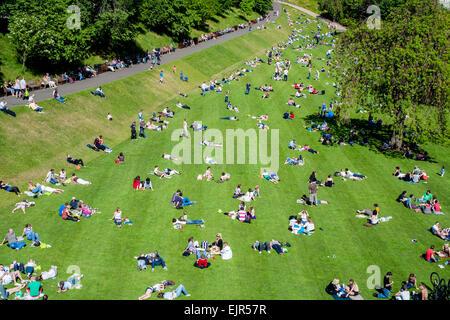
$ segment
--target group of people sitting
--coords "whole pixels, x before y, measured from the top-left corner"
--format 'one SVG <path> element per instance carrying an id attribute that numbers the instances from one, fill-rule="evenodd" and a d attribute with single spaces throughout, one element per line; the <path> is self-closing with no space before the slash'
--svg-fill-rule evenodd
<path id="1" fill-rule="evenodd" d="M 300 216 L 290 216 L 289 219 L 289 225 L 288 229 L 291 233 L 296 234 L 311 235 L 315 230 L 315 226 L 312 219 L 306 210 L 302 210 L 298 215 Z"/>
<path id="2" fill-rule="evenodd" d="M 141 181 L 141 180 L 140 176 L 136 176 L 133 180 L 133 189 L 138 190 L 144 190 L 149 189 L 153 191 L 154 191 L 152 185 L 150 178 L 148 177 L 144 180 Z"/>
<path id="3" fill-rule="evenodd" d="M 421 198 L 417 199 L 414 199 L 414 195 L 412 194 L 407 195 L 407 191 L 404 190 L 397 198 L 397 202 L 403 203 L 406 208 L 414 210 L 416 212 L 421 212 L 425 214 L 433 214 L 431 213 L 443 215 L 445 214 L 441 212 L 441 206 L 436 196 L 432 194 L 430 190 L 428 190 L 423 194 Z"/>
<path id="4" fill-rule="evenodd" d="M 228 260 L 232 259 L 232 251 L 230 246 L 228 242 L 224 242 L 221 233 L 218 233 L 214 241 L 210 244 L 206 241 L 201 241 L 201 244 L 192 237 L 189 238 L 186 248 L 183 251 L 182 255 L 186 257 L 192 255 L 196 257 L 196 260 L 193 266 L 202 269 L 209 268 L 212 264 L 207 260 L 211 259 L 216 260 L 216 256 L 219 255 L 221 256 L 222 260 Z"/>
<path id="5" fill-rule="evenodd" d="M 416 165 L 412 171 L 408 171 L 406 174 L 401 172 L 401 170 L 399 166 L 397 166 L 393 174 L 393 176 L 397 177 L 397 178 L 407 182 L 410 183 L 419 183 L 421 180 L 426 184 L 428 180 L 428 176 L 425 170 L 420 170 Z"/>
<path id="6" fill-rule="evenodd" d="M 94 139 L 94 145 L 88 144 L 87 147 L 95 151 L 99 151 L 101 150 L 105 152 L 110 153 L 112 152 L 112 149 L 104 144 L 103 140 L 102 135 L 100 135 Z"/>
<path id="7" fill-rule="evenodd" d="M 184 206 L 187 206 L 192 205 L 196 203 L 196 201 L 192 201 L 187 197 L 183 197 L 183 193 L 178 189 L 173 195 L 171 200 L 169 203 L 173 204 L 173 208 L 179 209 L 183 209 Z"/>

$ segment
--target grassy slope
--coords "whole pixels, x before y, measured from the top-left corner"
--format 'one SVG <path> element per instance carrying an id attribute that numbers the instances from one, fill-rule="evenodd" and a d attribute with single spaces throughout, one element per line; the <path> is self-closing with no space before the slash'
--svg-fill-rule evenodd
<path id="1" fill-rule="evenodd" d="M 320 13 L 318 1 L 314 0 L 284 0 L 284 1 L 310 10 L 316 13 Z"/>
<path id="2" fill-rule="evenodd" d="M 33 258 L 46 269 L 52 264 L 60 266 L 59 280 L 66 279 L 65 269 L 70 265 L 78 265 L 84 275 L 83 288 L 57 297 L 55 280 L 45 282 L 44 286 L 51 299 L 136 299 L 146 287 L 164 279 L 171 279 L 184 284 L 194 299 L 328 299 L 323 287 L 333 278 L 355 279 L 366 298 L 370 298 L 365 283 L 368 276 L 365 269 L 370 265 L 379 265 L 381 272 L 392 271 L 397 285 L 414 271 L 420 281 L 428 281 L 429 272 L 440 269 L 417 258 L 432 243 L 440 246 L 443 242 L 426 231 L 437 218 L 445 226 L 450 222 L 448 217 L 413 215 L 394 200 L 403 188 L 418 195 L 429 187 L 439 197 L 445 212 L 450 204 L 450 198 L 443 192 L 449 188 L 448 180 L 435 175 L 443 162 L 448 167 L 448 156 L 444 147 L 431 146 L 427 149 L 440 163 L 419 163 L 431 175 L 429 184 L 410 185 L 393 178 L 390 173 L 396 164 L 406 169 L 414 166 L 414 161 L 393 159 L 359 146 L 325 147 L 317 143 L 319 133 L 309 133 L 303 129 L 306 117 L 317 111 L 317 106 L 333 98 L 323 74 L 321 83 L 311 80 L 313 84 L 327 89 L 327 96 L 308 96 L 300 110 L 294 108 L 296 121 L 281 120 L 281 114 L 289 107 L 284 104 L 293 90 L 286 82 L 272 82 L 275 90 L 270 99 L 260 100 L 260 92 L 253 90 L 248 98 L 243 96 L 246 80 L 254 86 L 269 82 L 273 66 L 261 65 L 241 81 L 229 85 L 231 101 L 240 107 L 239 122 L 222 121 L 217 118 L 233 114 L 224 107 L 223 94 L 198 95 L 198 90 L 184 101 L 193 108 L 189 111 L 176 109 L 176 117 L 170 122 L 170 130 L 161 133 L 149 132 L 147 140 L 123 141 L 128 132 L 128 124 L 142 105 L 147 116 L 157 105 L 173 105 L 176 99 L 161 104 L 172 96 L 163 90 L 180 83 L 173 80 L 161 87 L 157 84 L 156 72 L 143 74 L 105 86 L 106 100 L 95 99 L 86 92 L 72 95 L 67 105 L 46 103 L 52 110 L 44 115 L 22 113 L 17 120 L 30 124 L 43 115 L 42 126 L 31 132 L 42 131 L 55 146 L 40 155 L 43 140 L 37 139 L 37 133 L 27 134 L 28 144 L 15 149 L 13 140 L 3 140 L 2 155 L 17 155 L 18 164 L 13 164 L 10 156 L 5 157 L 11 172 L 23 172 L 19 182 L 34 174 L 44 174 L 49 165 L 59 168 L 63 163 L 63 150 L 74 149 L 86 159 L 96 157 L 78 175 L 93 182 L 91 186 L 67 186 L 63 194 L 39 199 L 37 207 L 29 210 L 26 217 L 8 215 L 9 205 L 2 208 L 1 231 L 11 226 L 18 230 L 27 222 L 31 223 L 45 241 L 52 244 L 53 248 L 46 250 L 27 248 L 16 253 L 5 248 L 0 248 L 0 262 Z M 281 184 L 274 185 L 257 178 L 260 165 L 222 165 L 212 168 L 217 177 L 222 171 L 231 172 L 231 181 L 224 184 L 194 180 L 198 173 L 204 172 L 206 165 L 185 165 L 178 167 L 160 157 L 162 152 L 170 152 L 175 144 L 170 138 L 172 130 L 180 127 L 185 116 L 189 121 L 202 120 L 210 128 L 255 128 L 256 121 L 248 119 L 247 114 L 257 115 L 268 112 L 271 129 L 280 129 L 280 162 L 293 154 L 287 147 L 288 140 L 295 137 L 299 143 L 307 143 L 320 151 L 320 155 L 303 154 L 307 164 L 302 167 L 280 166 Z M 287 231 L 287 217 L 303 208 L 294 202 L 307 188 L 306 180 L 313 169 L 321 179 L 343 166 L 366 174 L 370 177 L 363 182 L 336 181 L 336 188 L 319 190 L 319 199 L 329 200 L 330 204 L 308 210 L 319 229 L 312 237 L 294 236 Z M 269 46 L 271 33 L 265 32 L 262 37 L 255 33 L 194 55 L 177 62 L 177 68 L 196 78 L 190 88 L 209 78 L 202 71 L 208 66 L 210 75 L 218 73 L 221 68 L 253 55 L 247 50 Z M 212 240 L 217 232 L 221 232 L 233 248 L 233 259 L 229 261 L 213 261 L 211 269 L 202 271 L 192 267 L 193 257 L 185 258 L 180 255 L 189 236 L 199 240 Z M 257 220 L 250 225 L 238 223 L 216 213 L 218 209 L 235 210 L 238 202 L 230 197 L 238 182 L 245 187 L 261 186 L 262 197 L 255 202 Z M 205 218 L 206 229 L 188 226 L 182 232 L 171 229 L 171 218 L 180 214 L 168 204 L 171 194 L 178 188 L 198 204 L 187 208 L 191 219 Z M 56 214 L 57 206 L 74 196 L 102 209 L 102 214 L 77 224 L 63 222 Z M 170 180 L 152 179 L 155 191 L 133 192 L 130 182 L 135 175 L 145 176 L 155 164 L 182 170 L 183 174 Z M 157 249 L 168 263 L 169 271 L 162 270 L 137 272 L 133 255 Z M 272 238 L 288 241 L 293 245 L 286 256 L 258 254 L 249 248 L 254 239 L 267 240 Z M 394 216 L 391 221 L 372 228 L 362 227 L 364 220 L 353 218 L 354 209 L 369 207 L 374 201 L 380 204 L 382 216 Z M 114 148 L 113 155 L 97 154 L 82 147 L 98 130 L 100 126 L 108 144 Z M 117 205 L 134 221 L 134 226 L 117 230 L 108 219 Z M 66 123 L 78 123 L 83 128 L 68 127 L 65 139 L 54 122 L 74 117 L 81 119 Z M 294 65 L 288 84 L 300 78 L 305 81 L 307 69 Z M 124 166 L 112 165 L 114 154 L 123 151 L 128 161 Z M 16 120 L 13 125 L 2 123 L 2 136 L 19 124 Z M 144 87 L 134 96 L 128 92 L 136 82 Z M 105 115 L 109 109 L 117 117 L 111 124 L 106 122 Z M 295 62 L 296 52 L 286 50 L 286 57 Z M 313 56 L 324 56 L 327 48 L 319 48 Z M 2 167 L 2 175 L 14 176 Z M 90 115 L 87 121 L 76 112 Z M 10 194 L 7 203 L 16 199 Z M 410 242 L 415 237 L 419 243 Z"/>

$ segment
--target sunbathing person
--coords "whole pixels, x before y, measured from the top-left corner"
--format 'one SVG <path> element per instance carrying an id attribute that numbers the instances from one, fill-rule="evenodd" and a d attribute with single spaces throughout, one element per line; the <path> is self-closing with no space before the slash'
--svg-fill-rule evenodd
<path id="1" fill-rule="evenodd" d="M 263 173 L 257 177 L 263 178 L 273 183 L 277 184 L 280 180 L 277 174 L 275 173 L 271 173 L 269 174 L 265 169 Z"/>
<path id="2" fill-rule="evenodd" d="M 90 182 L 77 177 L 75 173 L 73 173 L 70 179 L 70 183 L 73 184 L 77 184 L 88 185 L 92 183 Z"/>
<path id="3" fill-rule="evenodd" d="M 13 213 L 20 209 L 25 215 L 26 213 L 26 208 L 28 208 L 32 206 L 35 206 L 35 202 L 28 202 L 28 200 L 22 200 L 21 202 L 17 203 L 16 202 L 14 209 L 10 212 Z"/>
<path id="4" fill-rule="evenodd" d="M 291 149 L 298 151 L 303 151 L 304 149 L 303 147 L 301 148 L 296 145 L 296 140 L 294 139 L 290 141 L 289 144 L 288 148 Z"/>
<path id="5" fill-rule="evenodd" d="M 266 124 L 261 122 L 261 120 L 258 120 L 257 127 L 262 130 L 269 130 L 269 126 Z"/>
<path id="6" fill-rule="evenodd" d="M 297 158 L 293 158 L 287 157 L 284 163 L 284 164 L 288 164 L 296 166 L 302 166 L 304 165 L 304 161 L 301 155 Z"/>
<path id="7" fill-rule="evenodd" d="M 215 182 L 220 183 L 222 183 L 229 180 L 230 178 L 230 174 L 228 173 L 222 172 L 220 179 Z"/>
<path id="8" fill-rule="evenodd" d="M 181 158 L 179 158 L 172 156 L 173 155 L 163 153 L 162 156 L 162 158 L 169 160 L 176 161 L 181 161 Z"/>
<path id="9" fill-rule="evenodd" d="M 214 147 L 223 147 L 223 144 L 221 143 L 210 142 L 205 139 L 204 138 L 200 144 L 205 146 Z"/>
<path id="10" fill-rule="evenodd" d="M 14 192 L 19 198 L 21 194 L 21 193 L 18 187 L 9 185 L 10 184 L 5 183 L 2 181 L 0 181 L 0 189 L 2 189 L 8 192 Z"/>
<path id="11" fill-rule="evenodd" d="M 235 116 L 231 116 L 233 117 L 224 117 L 219 119 L 225 120 L 229 120 L 238 121 L 239 119 Z"/>
<path id="12" fill-rule="evenodd" d="M 301 198 L 297 200 L 297 203 L 301 203 L 302 204 L 311 206 L 312 204 L 312 203 L 309 199 L 304 193 Z M 318 200 L 317 203 L 320 204 L 329 204 L 328 201 L 322 200 Z"/>

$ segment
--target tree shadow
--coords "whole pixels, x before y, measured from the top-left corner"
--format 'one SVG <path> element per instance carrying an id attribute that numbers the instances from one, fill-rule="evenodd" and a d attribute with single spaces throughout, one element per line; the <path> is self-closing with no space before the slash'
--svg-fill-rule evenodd
<path id="1" fill-rule="evenodd" d="M 388 149 L 386 150 L 382 148 L 383 144 L 389 141 L 392 135 L 393 129 L 392 125 L 382 124 L 380 127 L 374 124 L 370 124 L 368 120 L 360 119 L 351 119 L 347 122 L 339 121 L 336 116 L 331 118 L 322 117 L 318 114 L 310 114 L 303 118 L 305 121 L 312 121 L 316 124 L 320 124 L 324 121 L 326 121 L 329 128 L 326 132 L 327 134 L 331 134 L 336 142 L 342 138 L 345 144 L 349 144 L 349 141 L 357 141 L 355 143 L 369 148 L 370 151 L 381 153 L 389 158 L 400 159 L 408 159 L 405 156 L 405 152 Z M 423 149 L 415 143 L 409 143 L 405 140 L 404 145 L 409 147 L 412 153 L 416 155 L 420 153 L 428 155 L 427 162 L 436 163 L 436 161 Z M 352 131 L 357 133 L 353 135 Z M 360 143 L 364 140 L 364 144 Z"/>

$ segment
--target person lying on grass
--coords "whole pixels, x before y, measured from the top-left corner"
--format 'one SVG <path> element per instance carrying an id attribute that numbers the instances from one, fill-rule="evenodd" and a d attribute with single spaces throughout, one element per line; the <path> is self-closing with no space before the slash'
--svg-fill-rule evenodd
<path id="1" fill-rule="evenodd" d="M 167 154 L 163 153 L 162 156 L 163 160 L 164 159 L 175 161 L 181 161 L 181 158 L 176 157 L 169 154 Z"/>
<path id="2" fill-rule="evenodd" d="M 155 266 L 160 266 L 165 270 L 167 271 L 168 269 L 166 266 L 164 259 L 158 254 L 158 251 L 153 252 L 155 253 L 150 253 L 149 256 L 149 261 L 151 258 L 152 272 L 156 271 L 155 270 Z"/>
<path id="3" fill-rule="evenodd" d="M 249 202 L 253 200 L 255 200 L 254 193 L 253 195 L 253 191 L 252 189 L 248 189 L 248 190 L 245 195 L 242 196 L 237 199 L 244 202 Z"/>
<path id="4" fill-rule="evenodd" d="M 194 268 L 195 267 L 202 269 L 208 268 L 211 264 L 207 259 L 203 253 L 197 260 L 194 264 Z"/>
<path id="5" fill-rule="evenodd" d="M 171 169 L 167 168 L 163 171 L 159 171 L 159 167 L 157 166 L 155 166 L 154 170 L 149 174 L 153 174 L 161 178 L 169 178 L 169 180 L 172 176 L 173 175 L 177 174 L 181 174 L 181 172 Z"/>
<path id="6" fill-rule="evenodd" d="M 139 297 L 138 300 L 144 300 L 149 299 L 152 295 L 152 294 L 156 292 L 158 293 L 163 291 L 167 286 L 172 285 L 170 286 L 175 285 L 175 282 L 174 282 L 170 280 L 163 280 L 162 282 L 146 288 L 145 293 L 145 294 Z"/>
<path id="7" fill-rule="evenodd" d="M 300 155 L 299 157 L 295 158 L 293 158 L 287 157 L 284 163 L 284 164 L 288 164 L 296 166 L 303 166 L 304 164 L 304 160 L 302 156 Z"/>
<path id="8" fill-rule="evenodd" d="M 354 173 L 349 170 L 346 168 L 344 172 L 341 168 L 341 176 L 342 176 L 344 181 L 346 181 L 348 179 L 355 181 L 360 181 L 366 178 L 368 178 L 367 177 L 358 173 Z"/>
<path id="9" fill-rule="evenodd" d="M 30 202 L 27 200 L 22 200 L 21 202 L 17 203 L 16 202 L 14 209 L 10 212 L 13 213 L 18 210 L 22 210 L 23 214 L 26 214 L 26 208 L 28 208 L 34 206 L 35 206 L 35 202 Z"/>
<path id="10" fill-rule="evenodd" d="M 159 131 L 163 131 L 161 130 L 167 129 L 168 126 L 164 124 L 159 126 L 154 124 L 153 123 L 154 120 L 150 119 L 149 120 L 146 125 L 146 128 L 150 130 Z"/>
<path id="11" fill-rule="evenodd" d="M 231 116 L 233 117 L 224 117 L 219 119 L 225 120 L 229 120 L 238 121 L 239 119 L 235 116 Z"/>
<path id="12" fill-rule="evenodd" d="M 30 109 L 39 113 L 44 113 L 43 108 L 38 105 L 35 100 L 32 100 L 28 105 L 28 106 Z"/>
<path id="13" fill-rule="evenodd" d="M 178 298 L 182 293 L 187 297 L 191 296 L 186 290 L 182 284 L 180 284 L 176 289 L 175 291 L 165 292 L 166 293 L 160 292 L 158 293 L 157 297 L 166 299 L 171 300 Z"/>
<path id="14" fill-rule="evenodd" d="M 250 212 L 245 210 L 244 208 L 240 208 L 236 213 L 236 211 L 224 212 L 223 214 L 228 216 L 235 220 L 246 223 L 251 223 L 252 215 L 253 213 L 253 218 L 254 216 L 254 210 L 252 206 L 251 208 L 250 206 L 252 214 Z M 218 212 L 221 213 L 221 212 L 220 208 Z"/>
<path id="15" fill-rule="evenodd" d="M 247 115 L 253 119 L 256 119 L 264 121 L 268 121 L 268 117 L 269 117 L 266 113 L 265 115 L 255 116 Z"/>
<path id="16" fill-rule="evenodd" d="M 267 251 L 267 253 L 270 253 L 270 244 L 266 241 L 267 242 L 263 242 L 256 240 L 255 243 L 252 244 L 252 249 L 256 250 L 254 251 L 259 251 L 260 255 L 262 252 L 263 251 Z"/>
<path id="17" fill-rule="evenodd" d="M 194 131 L 204 131 L 208 128 L 207 127 L 206 125 L 202 125 L 201 123 L 195 121 L 190 125 L 190 128 L 194 129 L 192 130 Z"/>
<path id="18" fill-rule="evenodd" d="M 445 243 L 440 251 L 437 251 L 436 253 L 438 256 L 443 258 L 450 257 L 450 248 L 449 243 Z"/>
<path id="19" fill-rule="evenodd" d="M 14 192 L 19 198 L 21 194 L 21 193 L 18 187 L 16 186 L 12 186 L 0 180 L 0 189 L 2 189 L 8 192 Z"/>
<path id="20" fill-rule="evenodd" d="M 60 281 L 58 284 L 58 289 L 57 293 L 63 293 L 68 291 L 75 287 L 76 288 L 81 288 L 81 284 L 79 284 L 80 280 L 85 276 L 82 274 L 80 275 L 74 275 L 70 277 L 65 281 Z M 78 282 L 78 286 L 77 284 Z"/>
<path id="21" fill-rule="evenodd" d="M 173 225 L 183 224 L 181 225 L 188 224 L 193 224 L 197 225 L 201 227 L 203 226 L 204 228 L 204 221 L 203 219 L 199 219 L 193 220 L 188 219 L 187 213 L 188 212 L 184 211 L 182 216 L 177 219 L 178 218 L 173 218 L 172 221 Z"/>
<path id="22" fill-rule="evenodd" d="M 173 118 L 174 114 L 174 112 L 167 107 L 166 107 L 160 112 L 159 112 L 163 118 L 164 117 L 169 118 Z"/>
<path id="23" fill-rule="evenodd" d="M 78 177 L 77 176 L 75 173 L 73 173 L 70 179 L 70 184 L 77 184 L 88 185 L 92 183 L 89 181 L 84 180 Z"/>
<path id="24" fill-rule="evenodd" d="M 258 177 L 263 178 L 273 183 L 278 184 L 280 180 L 277 174 L 272 172 L 272 173 L 269 174 L 265 169 L 263 172 L 263 174 L 259 175 L 258 176 Z"/>
<path id="25" fill-rule="evenodd" d="M 221 143 L 210 142 L 205 139 L 204 138 L 200 144 L 205 146 L 214 147 L 223 147 L 223 144 Z"/>
<path id="26" fill-rule="evenodd" d="M 313 204 L 305 194 L 303 194 L 301 198 L 297 200 L 297 203 L 306 205 L 311 206 Z M 317 203 L 320 204 L 329 204 L 328 201 L 322 200 L 318 200 Z"/>
<path id="27" fill-rule="evenodd" d="M 230 174 L 228 173 L 222 172 L 221 177 L 215 182 L 220 183 L 222 183 L 227 181 L 230 180 Z"/>
<path id="28" fill-rule="evenodd" d="M 187 110 L 191 109 L 188 105 L 180 103 L 179 101 L 176 105 L 176 107 L 183 109 L 189 109 Z"/>

